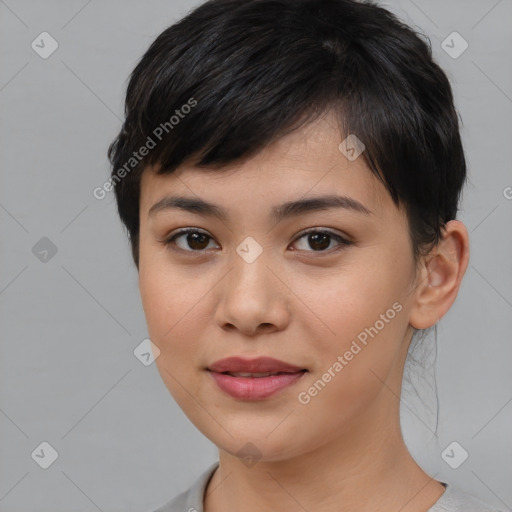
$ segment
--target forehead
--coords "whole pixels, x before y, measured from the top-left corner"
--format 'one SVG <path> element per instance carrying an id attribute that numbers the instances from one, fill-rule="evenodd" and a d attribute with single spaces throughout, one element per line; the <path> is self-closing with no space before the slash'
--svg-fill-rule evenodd
<path id="1" fill-rule="evenodd" d="M 260 210 L 302 198 L 337 194 L 351 198 L 367 207 L 377 215 L 381 215 L 383 209 L 395 207 L 387 191 L 367 167 L 362 156 L 352 161 L 339 149 L 344 139 L 333 116 L 327 115 L 312 123 L 275 141 L 254 157 L 213 170 L 185 165 L 168 174 L 157 174 L 156 168 L 149 167 L 144 170 L 141 181 L 141 197 L 140 202 L 141 216 L 147 216 L 150 209 L 169 194 L 203 199 L 211 203 L 221 204 L 226 211 Z"/>

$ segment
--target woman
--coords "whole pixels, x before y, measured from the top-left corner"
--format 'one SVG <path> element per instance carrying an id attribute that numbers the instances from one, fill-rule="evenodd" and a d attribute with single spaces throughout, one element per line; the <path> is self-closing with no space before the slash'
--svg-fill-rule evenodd
<path id="1" fill-rule="evenodd" d="M 109 153 L 119 214 L 129 233 L 147 323 L 159 372 L 170 392 L 193 424 L 219 448 L 219 461 L 205 471 L 192 487 L 156 511 L 349 511 L 399 510 L 403 512 L 493 510 L 481 501 L 424 473 L 409 453 L 400 431 L 399 404 L 404 366 L 412 337 L 435 325 L 453 305 L 468 263 L 468 232 L 456 216 L 467 170 L 450 85 L 445 74 L 432 59 L 428 45 L 386 10 L 375 5 L 348 0 L 215 0 L 204 3 L 158 37 L 133 71 L 126 95 L 126 120 Z"/>

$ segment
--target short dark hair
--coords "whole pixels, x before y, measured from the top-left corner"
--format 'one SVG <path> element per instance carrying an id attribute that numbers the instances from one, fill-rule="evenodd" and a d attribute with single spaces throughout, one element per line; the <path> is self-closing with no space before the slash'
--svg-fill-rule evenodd
<path id="1" fill-rule="evenodd" d="M 158 173 L 170 173 L 185 162 L 213 170 L 252 156 L 277 139 L 313 121 L 332 108 L 337 113 L 341 135 L 354 134 L 366 145 L 362 157 L 370 169 L 385 186 L 396 205 L 405 207 L 415 261 L 438 243 L 445 223 L 456 217 L 460 195 L 466 176 L 466 165 L 450 83 L 445 73 L 433 60 L 430 41 L 399 20 L 394 14 L 370 1 L 342 0 L 209 0 L 202 4 L 157 37 L 132 72 L 127 89 L 124 125 L 108 151 L 119 215 L 129 234 L 134 262 L 138 269 L 140 180 L 145 166 L 158 164 Z M 151 147 L 144 156 L 134 155 L 142 146 Z"/>

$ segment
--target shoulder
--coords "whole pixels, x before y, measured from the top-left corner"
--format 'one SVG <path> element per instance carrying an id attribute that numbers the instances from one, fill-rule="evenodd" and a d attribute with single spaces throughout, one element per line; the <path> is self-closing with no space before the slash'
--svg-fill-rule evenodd
<path id="1" fill-rule="evenodd" d="M 203 512 L 203 499 L 205 490 L 208 483 L 214 472 L 217 468 L 219 464 L 218 461 L 208 467 L 198 478 L 190 488 L 181 493 L 151 512 Z"/>
<path id="2" fill-rule="evenodd" d="M 474 496 L 462 490 L 458 487 L 451 484 L 446 484 L 446 490 L 436 503 L 427 512 L 500 512 L 499 510 L 493 507 Z"/>

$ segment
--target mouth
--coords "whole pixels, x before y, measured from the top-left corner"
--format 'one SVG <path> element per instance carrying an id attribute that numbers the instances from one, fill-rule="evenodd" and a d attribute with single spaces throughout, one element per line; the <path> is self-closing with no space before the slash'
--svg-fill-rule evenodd
<path id="1" fill-rule="evenodd" d="M 250 378 L 263 378 L 271 376 L 282 375 L 287 375 L 296 373 L 298 372 L 269 372 L 257 373 L 237 372 L 220 372 L 224 375 L 229 375 L 233 377 Z M 304 369 L 299 371 L 303 372 L 308 371 Z"/>
<path id="2" fill-rule="evenodd" d="M 233 357 L 220 360 L 211 365 L 206 369 L 210 374 L 220 390 L 232 397 L 241 400 L 263 400 L 294 384 L 306 374 L 308 370 L 273 358 L 263 357 L 252 359 L 246 359 L 239 357 Z"/>
<path id="3" fill-rule="evenodd" d="M 247 374 L 247 376 L 257 375 L 268 376 L 263 374 L 296 373 L 305 369 L 271 357 L 260 357 L 249 359 L 237 356 L 233 356 L 219 360 L 210 365 L 207 369 L 211 371 L 219 373 L 242 374 Z"/>

